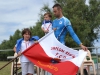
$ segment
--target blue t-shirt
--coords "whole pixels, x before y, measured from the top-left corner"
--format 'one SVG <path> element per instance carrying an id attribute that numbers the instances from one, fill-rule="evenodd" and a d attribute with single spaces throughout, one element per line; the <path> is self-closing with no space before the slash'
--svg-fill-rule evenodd
<path id="1" fill-rule="evenodd" d="M 54 32 L 55 36 L 61 43 L 65 44 L 65 37 L 67 33 L 68 32 L 69 32 L 74 41 L 79 45 L 80 44 L 81 44 L 80 40 L 79 39 L 75 33 L 73 29 L 69 20 L 63 16 L 63 17 L 59 19 L 55 19 L 53 22 L 53 29 L 57 28 L 56 29 Z"/>

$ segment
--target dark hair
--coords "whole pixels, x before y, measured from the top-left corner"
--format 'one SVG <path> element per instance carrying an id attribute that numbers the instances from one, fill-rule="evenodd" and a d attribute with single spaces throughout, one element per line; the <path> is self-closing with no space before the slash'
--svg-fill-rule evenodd
<path id="1" fill-rule="evenodd" d="M 44 16 L 47 15 L 51 18 L 52 18 L 52 15 L 48 12 L 44 14 Z"/>
<path id="2" fill-rule="evenodd" d="M 57 7 L 58 9 L 62 9 L 61 5 L 60 4 L 56 4 L 51 8 Z"/>
<path id="3" fill-rule="evenodd" d="M 26 33 L 27 33 L 31 36 L 32 35 L 30 30 L 28 28 L 24 28 L 24 30 L 22 32 L 22 36 Z"/>

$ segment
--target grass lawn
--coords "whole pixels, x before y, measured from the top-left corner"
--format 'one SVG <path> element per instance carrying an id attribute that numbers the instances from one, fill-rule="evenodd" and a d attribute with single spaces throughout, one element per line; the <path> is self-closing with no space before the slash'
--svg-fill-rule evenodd
<path id="1" fill-rule="evenodd" d="M 10 74 L 11 70 L 11 64 L 7 65 L 6 67 L 1 70 L 0 71 L 0 75 L 12 75 Z M 6 61 L 0 61 L 0 68 L 8 62 Z"/>

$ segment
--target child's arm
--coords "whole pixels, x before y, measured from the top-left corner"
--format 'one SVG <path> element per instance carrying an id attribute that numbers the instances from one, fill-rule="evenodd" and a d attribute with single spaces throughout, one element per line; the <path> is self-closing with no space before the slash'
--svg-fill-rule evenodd
<path id="1" fill-rule="evenodd" d="M 42 27 L 41 26 L 42 31 L 45 31 L 43 32 L 48 33 L 48 30 L 46 30 Z"/>
<path id="2" fill-rule="evenodd" d="M 19 51 L 17 56 L 21 56 L 22 55 L 21 51 Z"/>
<path id="3" fill-rule="evenodd" d="M 38 41 L 34 41 L 34 43 L 38 43 Z"/>
<path id="4" fill-rule="evenodd" d="M 16 51 L 16 47 L 15 45 L 13 49 L 14 51 L 15 53 Z"/>

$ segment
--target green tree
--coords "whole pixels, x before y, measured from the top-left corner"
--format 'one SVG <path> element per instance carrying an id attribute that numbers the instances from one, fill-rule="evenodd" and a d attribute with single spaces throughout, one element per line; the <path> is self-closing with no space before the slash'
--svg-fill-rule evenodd
<path id="1" fill-rule="evenodd" d="M 13 36 L 10 36 L 9 40 L 5 40 L 1 43 L 0 47 L 0 51 L 1 50 L 13 49 L 14 45 L 15 47 L 16 41 L 16 40 L 20 38 L 21 36 L 21 31 L 20 30 L 16 30 Z M 14 54 L 14 52 L 12 51 L 3 51 L 1 52 L 0 53 L 0 60 L 7 60 L 7 56 L 10 56 Z"/>
<path id="2" fill-rule="evenodd" d="M 98 38 L 98 33 L 100 32 L 99 28 L 100 30 L 100 0 L 91 0 L 89 1 L 89 5 L 86 5 L 86 0 L 54 0 L 54 3 L 58 3 L 62 6 L 63 10 L 63 12 L 64 16 L 68 18 L 71 21 L 73 28 L 78 36 L 79 36 L 80 40 L 84 43 L 83 44 L 90 47 L 91 46 L 93 46 L 93 41 Z M 53 10 L 49 8 L 49 5 L 45 4 L 41 9 L 39 14 L 40 18 L 37 22 L 35 26 L 29 27 L 31 31 L 33 36 L 37 35 L 41 38 L 43 35 L 44 37 L 44 33 L 41 29 L 41 25 L 43 20 L 43 16 L 45 12 L 50 12 L 53 16 L 53 12 L 50 10 Z M 0 49 L 9 49 L 13 48 L 16 43 L 16 40 L 22 37 L 21 32 L 20 30 L 16 30 L 14 34 L 15 35 L 10 36 L 9 40 L 4 40 L 0 45 Z M 66 45 L 70 47 L 76 47 L 78 46 L 72 39 L 68 33 L 65 40 L 66 41 Z M 11 55 L 10 53 L 4 53 L 4 52 L 1 54 L 0 52 L 1 56 L 3 54 L 4 56 L 4 54 Z M 56 18 L 54 17 L 54 15 L 52 19 Z"/>
<path id="3" fill-rule="evenodd" d="M 98 28 L 100 24 L 100 20 L 99 22 L 100 18 L 100 1 L 98 0 L 90 0 L 89 5 L 86 5 L 86 0 L 54 0 L 54 3 L 58 3 L 62 6 L 63 10 L 63 12 L 64 16 L 68 18 L 68 20 L 69 18 L 71 22 L 74 29 L 76 33 L 79 37 L 80 39 L 83 43 L 84 44 L 87 46 L 93 46 L 93 42 L 96 38 L 97 40 L 97 34 L 99 33 L 94 33 L 94 29 L 98 29 Z M 75 47 L 78 45 L 76 45 L 74 41 L 73 43 L 72 37 L 71 39 L 69 33 L 66 39 L 66 45 L 70 47 Z"/>

